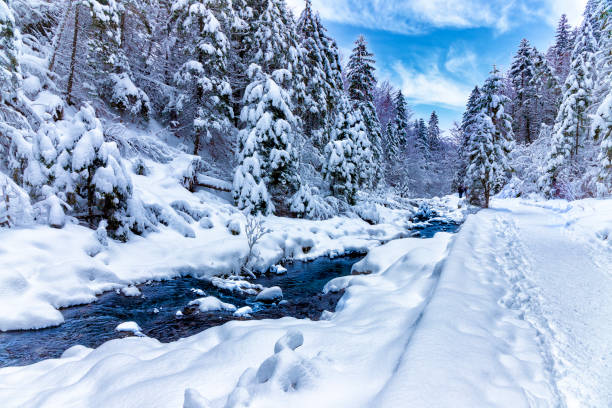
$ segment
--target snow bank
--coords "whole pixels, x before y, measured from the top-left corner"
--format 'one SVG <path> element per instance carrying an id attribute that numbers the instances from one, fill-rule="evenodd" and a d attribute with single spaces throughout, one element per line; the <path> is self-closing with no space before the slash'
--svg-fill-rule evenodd
<path id="1" fill-rule="evenodd" d="M 226 227 L 229 223 L 246 224 L 245 216 L 224 199 L 204 191 L 192 193 L 182 186 L 187 169 L 193 167 L 192 156 L 185 155 L 165 164 L 142 159 L 148 170 L 148 177 L 131 173 L 135 195 L 141 200 L 144 206 L 155 210 L 167 225 L 161 225 L 153 232 L 141 237 L 134 237 L 127 243 L 108 242 L 107 246 L 101 246 L 93 231 L 71 223 L 62 230 L 39 226 L 27 229 L 0 230 L 0 308 L 11 312 L 0 315 L 0 330 L 31 329 L 61 324 L 64 320 L 57 308 L 92 302 L 102 292 L 155 280 L 167 279 L 189 273 L 201 277 L 211 277 L 239 271 L 248 252 L 246 234 L 233 235 Z M 324 221 L 315 221 L 270 217 L 265 218 L 265 227 L 272 230 L 255 245 L 254 271 L 263 272 L 286 259 L 309 260 L 322 256 L 335 256 L 355 252 L 366 252 L 384 242 L 409 235 L 407 218 L 401 215 L 373 227 L 363 220 L 337 217 Z M 235 282 L 233 287 L 255 293 L 262 289 Z"/>
<path id="2" fill-rule="evenodd" d="M 432 295 L 437 281 L 440 261 L 444 257 L 451 238 L 450 234 L 441 233 L 431 240 L 405 239 L 403 255 L 391 268 L 376 275 L 354 277 L 333 315 L 323 321 L 298 320 L 291 318 L 257 321 L 234 321 L 173 343 L 163 344 L 153 339 L 132 337 L 107 342 L 95 350 L 75 347 L 67 351 L 61 359 L 43 361 L 31 366 L 0 369 L 0 398 L 6 407 L 51 407 L 77 404 L 94 407 L 112 406 L 117 407 L 140 406 L 163 407 L 198 406 L 223 407 L 227 406 L 292 407 L 296 408 L 317 406 L 366 407 L 392 377 L 400 358 L 422 312 Z"/>

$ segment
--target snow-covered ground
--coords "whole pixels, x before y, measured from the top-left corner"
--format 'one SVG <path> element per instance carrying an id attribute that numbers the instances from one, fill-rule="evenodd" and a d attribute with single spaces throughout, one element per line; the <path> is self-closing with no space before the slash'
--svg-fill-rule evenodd
<path id="1" fill-rule="evenodd" d="M 166 279 L 188 273 L 206 276 L 231 273 L 239 269 L 248 252 L 244 215 L 224 199 L 205 191 L 191 193 L 180 183 L 193 158 L 183 153 L 167 164 L 145 161 L 150 173 L 147 177 L 131 174 L 136 193 L 144 204 L 157 206 L 165 215 L 169 226 L 160 225 L 159 230 L 142 237 L 135 236 L 126 244 L 110 242 L 107 248 L 101 245 L 91 229 L 69 223 L 63 230 L 40 225 L 0 230 L 0 316 L 0 330 L 41 328 L 61 324 L 64 320 L 58 308 L 95 301 L 97 295 L 105 291 L 152 280 Z M 334 256 L 352 252 L 363 252 L 382 243 L 409 235 L 410 219 L 415 209 L 395 210 L 375 206 L 380 223 L 373 226 L 358 218 L 337 217 L 326 221 L 320 221 L 267 217 L 264 226 L 271 231 L 254 247 L 257 258 L 255 269 L 263 271 L 285 259 L 305 260 L 328 255 Z M 444 215 L 454 219 L 464 217 L 455 196 L 428 201 Z M 238 230 L 239 235 L 233 235 L 231 229 Z"/>
<path id="2" fill-rule="evenodd" d="M 326 286 L 328 290 L 347 287 L 335 313 L 318 322 L 288 318 L 277 320 L 231 322 L 170 344 L 162 344 L 153 339 L 136 337 L 111 341 L 94 350 L 77 346 L 67 351 L 61 359 L 44 361 L 28 367 L 0 369 L 0 400 L 8 407 L 104 406 L 199 407 L 513 407 L 608 407 L 612 405 L 612 236 L 612 201 L 589 200 L 571 203 L 498 200 L 491 209 L 470 216 L 456 237 L 442 232 L 430 240 L 401 239 L 373 249 L 355 269 L 373 274 L 339 278 Z"/>

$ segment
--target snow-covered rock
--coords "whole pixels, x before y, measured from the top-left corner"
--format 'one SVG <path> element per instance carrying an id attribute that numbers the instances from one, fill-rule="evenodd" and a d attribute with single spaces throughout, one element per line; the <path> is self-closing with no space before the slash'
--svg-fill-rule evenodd
<path id="1" fill-rule="evenodd" d="M 207 296 L 209 297 L 200 298 L 189 302 L 188 306 L 196 306 L 200 312 L 205 312 L 216 311 L 220 310 L 233 312 L 237 310 L 236 306 L 231 304 L 222 302 L 217 298 L 213 296 Z"/>
<path id="2" fill-rule="evenodd" d="M 143 337 L 144 335 L 141 328 L 137 323 L 132 321 L 127 321 L 129 322 L 124 322 L 116 326 L 115 330 L 119 332 L 128 332 L 133 334 L 137 336 Z"/>
<path id="3" fill-rule="evenodd" d="M 273 287 L 267 288 L 263 290 L 257 295 L 255 300 L 259 302 L 272 303 L 283 299 L 283 293 L 281 288 L 277 286 Z"/>

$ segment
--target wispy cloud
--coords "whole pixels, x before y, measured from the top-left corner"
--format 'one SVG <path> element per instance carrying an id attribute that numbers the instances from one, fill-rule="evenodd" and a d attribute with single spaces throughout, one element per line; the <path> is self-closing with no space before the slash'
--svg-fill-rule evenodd
<path id="1" fill-rule="evenodd" d="M 471 87 L 467 86 L 465 81 L 458 81 L 441 72 L 439 68 L 436 64 L 432 64 L 426 69 L 417 69 L 408 67 L 401 62 L 397 62 L 392 66 L 399 78 L 402 91 L 409 101 L 414 104 L 436 105 L 459 110 L 463 109 L 471 91 Z"/>
<path id="2" fill-rule="evenodd" d="M 587 0 L 417 0 L 313 0 L 313 6 L 327 20 L 369 28 L 395 32 L 405 34 L 416 34 L 436 28 L 448 27 L 461 28 L 488 27 L 504 33 L 525 18 L 536 16 L 543 17 L 551 25 L 555 24 L 561 14 L 566 12 L 572 21 L 578 21 Z M 303 9 L 304 0 L 288 0 L 287 2 L 297 13 Z"/>

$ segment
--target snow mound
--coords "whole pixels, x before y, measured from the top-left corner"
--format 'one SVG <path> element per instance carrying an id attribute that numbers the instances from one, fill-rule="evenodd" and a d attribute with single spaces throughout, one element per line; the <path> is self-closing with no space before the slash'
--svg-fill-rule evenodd
<path id="1" fill-rule="evenodd" d="M 132 321 L 127 321 L 129 322 L 124 322 L 118 325 L 115 329 L 116 331 L 121 332 L 129 332 L 137 336 L 144 337 L 144 335 L 141 328 L 137 323 Z"/>
<path id="2" fill-rule="evenodd" d="M 313 385 L 313 379 L 318 375 L 318 370 L 312 362 L 298 354 L 295 350 L 303 344 L 303 334 L 297 330 L 291 330 L 276 343 L 274 355 L 266 359 L 256 370 L 252 368 L 247 369 L 240 378 L 236 387 L 229 396 L 225 407 L 230 408 L 236 408 L 250 406 L 252 401 L 256 400 L 260 394 L 267 395 L 274 393 L 285 393 L 298 392 Z"/>
<path id="3" fill-rule="evenodd" d="M 267 288 L 262 291 L 257 295 L 255 300 L 259 302 L 272 303 L 281 300 L 283 297 L 283 293 L 281 288 L 277 286 Z"/>
<path id="4" fill-rule="evenodd" d="M 222 302 L 217 298 L 213 296 L 207 296 L 209 297 L 200 298 L 189 302 L 188 306 L 197 306 L 198 310 L 201 312 L 219 311 L 220 310 L 233 312 L 237 310 L 236 306 L 231 304 Z"/>

